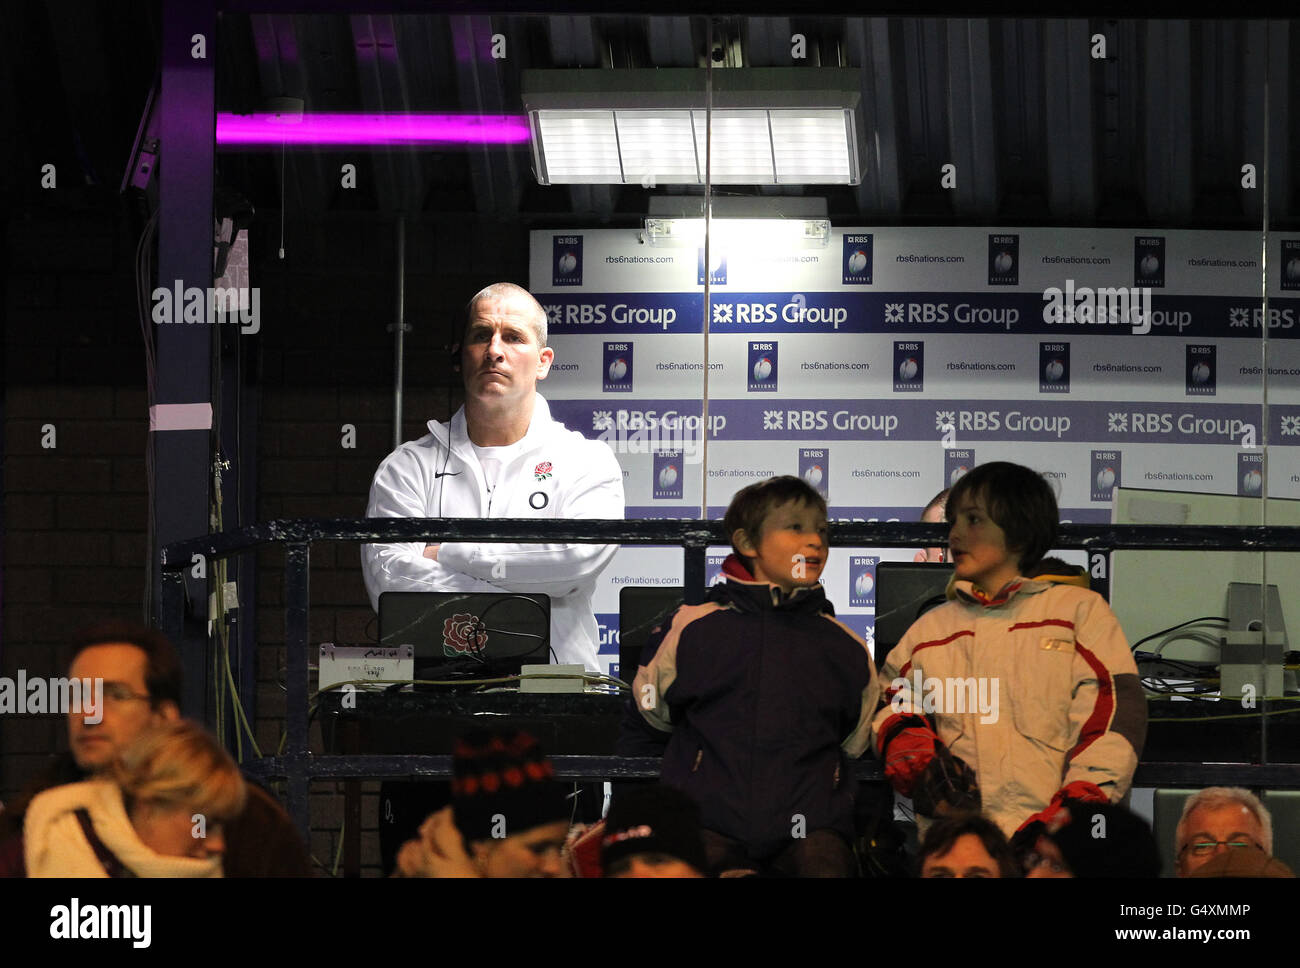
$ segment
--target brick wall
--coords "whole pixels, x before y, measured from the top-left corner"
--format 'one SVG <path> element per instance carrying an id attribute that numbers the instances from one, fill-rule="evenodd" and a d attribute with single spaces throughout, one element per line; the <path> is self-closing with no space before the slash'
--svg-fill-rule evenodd
<path id="1" fill-rule="evenodd" d="M 132 283 L 134 237 L 114 199 L 98 196 L 62 211 L 16 216 L 7 227 L 13 279 L 7 295 L 5 420 L 3 642 L 0 648 L 0 675 L 54 673 L 67 667 L 67 639 L 81 624 L 107 617 L 140 618 L 143 593 L 147 502 L 143 456 L 148 427 L 142 356 Z M 261 406 L 256 441 L 245 441 L 245 454 L 256 454 L 257 506 L 247 519 L 362 516 L 373 471 L 392 446 L 392 335 L 395 247 L 392 220 L 365 213 L 339 213 L 310 224 L 289 224 L 286 260 L 277 259 L 278 219 L 269 218 L 252 233 L 253 284 L 262 287 L 262 330 L 249 347 L 246 393 Z M 527 232 L 513 225 L 463 220 L 432 220 L 407 227 L 407 338 L 404 440 L 422 435 L 428 418 L 446 419 L 459 403 L 459 381 L 445 349 L 458 335 L 463 304 L 475 289 L 498 278 L 526 279 Z M 276 750 L 284 726 L 282 552 L 261 551 L 255 599 L 240 597 L 257 622 L 257 695 L 245 701 L 263 752 Z M 374 639 L 375 626 L 360 573 L 358 546 L 325 543 L 312 549 L 311 641 L 362 642 Z M 11 796 L 66 740 L 59 717 L 0 717 L 0 797 Z M 342 823 L 341 784 L 314 785 L 312 852 L 326 867 L 332 864 Z M 364 784 L 362 846 L 365 873 L 378 872 L 377 784 Z M 41 448 L 43 425 L 54 424 L 57 447 Z M 355 448 L 342 447 L 343 424 L 355 427 Z"/>
<path id="2" fill-rule="evenodd" d="M 3 640 L 0 649 L 0 675 L 13 677 L 21 667 L 33 675 L 60 674 L 69 661 L 66 643 L 76 628 L 106 617 L 141 618 L 144 592 L 146 497 L 143 456 L 147 425 L 139 330 L 133 314 L 130 261 L 134 243 L 111 195 L 73 188 L 35 208 L 14 212 L 5 228 L 10 271 L 5 303 L 4 517 Z M 0 797 L 11 796 L 53 751 L 66 748 L 64 722 L 57 716 L 0 716 Z"/>

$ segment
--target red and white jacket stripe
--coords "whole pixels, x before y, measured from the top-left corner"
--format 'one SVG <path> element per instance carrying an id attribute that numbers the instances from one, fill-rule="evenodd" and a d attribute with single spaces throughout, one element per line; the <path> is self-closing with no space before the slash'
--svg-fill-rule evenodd
<path id="1" fill-rule="evenodd" d="M 1128 791 L 1146 734 L 1146 706 L 1132 653 L 1116 618 L 1102 597 L 1088 589 L 1046 578 L 1017 578 L 989 601 L 967 581 L 952 582 L 948 602 L 918 619 L 888 656 L 882 673 L 883 703 L 873 722 L 873 744 L 879 752 L 881 739 L 899 715 L 923 715 L 932 722 L 941 741 L 976 772 L 984 812 L 1010 836 L 1028 817 L 1045 808 L 1058 789 L 1080 779 L 1097 785 L 1114 803 Z"/>

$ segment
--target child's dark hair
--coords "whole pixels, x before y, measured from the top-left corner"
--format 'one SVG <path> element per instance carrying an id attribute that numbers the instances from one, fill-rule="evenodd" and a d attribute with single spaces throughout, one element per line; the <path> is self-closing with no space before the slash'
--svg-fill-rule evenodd
<path id="1" fill-rule="evenodd" d="M 952 488 L 947 501 L 945 516 L 949 523 L 953 521 L 963 501 L 972 497 L 981 499 L 992 520 L 1005 532 L 1007 548 L 1019 555 L 1019 568 L 1022 573 L 1036 566 L 1054 543 L 1059 522 L 1059 513 L 1056 498 L 1051 486 L 1042 475 L 1022 465 L 998 461 L 978 465 L 960 478 Z"/>
<path id="2" fill-rule="evenodd" d="M 729 536 L 742 529 L 753 544 L 760 540 L 763 523 L 774 508 L 792 501 L 806 503 L 821 511 L 823 515 L 827 514 L 827 503 L 820 493 L 800 477 L 789 475 L 783 475 L 747 486 L 734 495 L 724 516 L 724 526 Z M 732 547 L 737 555 L 743 555 L 732 541 Z"/>

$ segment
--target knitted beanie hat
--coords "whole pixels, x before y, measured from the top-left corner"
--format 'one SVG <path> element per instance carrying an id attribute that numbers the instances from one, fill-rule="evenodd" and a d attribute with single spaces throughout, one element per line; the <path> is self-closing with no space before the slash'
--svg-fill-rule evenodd
<path id="1" fill-rule="evenodd" d="M 1047 835 L 1055 843 L 1074 875 L 1079 878 L 1154 878 L 1159 876 L 1161 863 L 1158 847 L 1150 827 L 1140 816 L 1121 806 L 1066 799 L 1057 821 L 1050 823 Z"/>
<path id="2" fill-rule="evenodd" d="M 708 868 L 702 839 L 699 807 L 688 795 L 670 786 L 655 784 L 620 792 L 610 807 L 605 822 L 605 830 L 602 842 L 602 866 L 606 871 L 623 858 L 642 853 L 660 853 L 683 861 L 702 873 Z"/>
<path id="3" fill-rule="evenodd" d="M 471 842 L 513 836 L 545 824 L 569 819 L 571 811 L 562 785 L 555 780 L 553 766 L 545 757 L 535 739 L 525 732 L 504 733 L 476 732 L 457 740 L 453 757 L 452 802 L 455 823 L 465 840 Z"/>

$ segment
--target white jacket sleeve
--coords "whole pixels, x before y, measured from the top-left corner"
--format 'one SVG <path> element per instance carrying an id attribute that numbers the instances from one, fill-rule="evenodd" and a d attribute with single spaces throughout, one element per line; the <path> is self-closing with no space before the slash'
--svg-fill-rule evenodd
<path id="1" fill-rule="evenodd" d="M 554 598 L 572 594 L 585 586 L 589 592 L 598 575 L 610 563 L 619 545 L 470 543 L 454 542 L 440 545 L 439 562 L 448 568 L 509 591 L 547 594 Z M 583 455 L 586 460 L 582 473 L 561 492 L 555 518 L 560 519 L 624 519 L 624 496 L 621 469 L 611 450 L 604 443 L 590 442 Z"/>
<path id="2" fill-rule="evenodd" d="M 365 584 L 373 608 L 377 611 L 379 594 L 389 591 L 431 592 L 436 591 L 497 591 L 501 589 L 422 556 L 426 542 L 362 544 L 361 553 Z M 410 450 L 398 449 L 380 465 L 372 483 L 367 510 L 367 517 L 429 517 L 425 497 L 430 493 L 427 470 Z"/>

